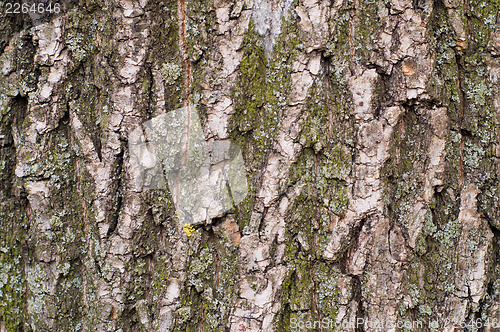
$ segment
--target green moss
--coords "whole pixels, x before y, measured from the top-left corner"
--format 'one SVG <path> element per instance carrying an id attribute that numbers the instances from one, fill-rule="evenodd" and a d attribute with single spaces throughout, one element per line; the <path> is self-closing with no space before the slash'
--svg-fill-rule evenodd
<path id="1" fill-rule="evenodd" d="M 463 155 L 464 186 L 473 181 L 479 186 L 478 205 L 482 214 L 494 224 L 498 224 L 499 216 L 495 207 L 500 198 L 499 193 L 493 194 L 492 187 L 499 180 L 495 167 L 495 160 L 492 145 L 500 143 L 497 133 L 497 112 L 493 103 L 493 87 L 489 75 L 487 58 L 485 54 L 490 47 L 490 35 L 497 28 L 496 23 L 497 17 L 500 7 L 500 1 L 483 2 L 474 0 L 470 2 L 469 14 L 471 15 L 471 24 L 474 28 L 470 29 L 469 46 L 463 53 L 463 75 L 462 86 L 465 110 L 462 123 L 464 144 Z"/>
<path id="2" fill-rule="evenodd" d="M 325 57 L 332 58 L 344 63 L 344 65 L 332 66 L 333 71 L 334 70 L 342 69 L 351 59 L 350 41 L 349 39 L 351 34 L 350 27 L 350 22 L 353 16 L 354 1 L 344 1 L 342 6 L 338 11 L 332 12 L 332 17 L 329 23 L 332 27 L 332 38 L 327 42 L 324 53 Z"/>
<path id="3" fill-rule="evenodd" d="M 67 47 L 71 52 L 74 61 L 73 66 L 77 66 L 100 48 L 98 37 L 100 35 L 105 41 L 107 32 L 109 34 L 109 23 L 108 19 L 111 12 L 104 10 L 96 4 L 89 6 L 71 6 L 67 12 L 67 16 L 68 20 L 64 30 L 64 41 Z"/>
<path id="4" fill-rule="evenodd" d="M 188 56 L 192 63 L 196 63 L 204 54 L 209 52 L 213 44 L 211 38 L 216 32 L 215 24 L 216 18 L 215 12 L 213 10 L 213 0 L 201 0 L 191 3 L 187 3 L 186 39 L 188 48 Z"/>
<path id="5" fill-rule="evenodd" d="M 497 0 L 489 1 L 472 0 L 468 2 L 469 9 L 468 13 L 471 17 L 471 25 L 473 28 L 470 32 L 470 42 L 472 42 L 471 49 L 476 53 L 480 53 L 484 54 L 489 45 L 491 31 L 494 31 L 497 27 L 497 18 L 500 7 L 500 1 Z"/>
<path id="6" fill-rule="evenodd" d="M 95 257 L 98 234 L 94 221 L 94 216 L 92 206 L 95 190 L 92 178 L 80 164 L 78 173 L 76 156 L 69 143 L 67 122 L 63 121 L 59 127 L 49 135 L 45 147 L 49 152 L 46 157 L 40 160 L 44 170 L 44 175 L 51 178 L 55 191 L 50 195 L 48 208 L 54 213 L 52 221 L 55 227 L 41 234 L 33 234 L 29 242 L 47 244 L 46 249 L 38 245 L 39 250 L 45 250 L 53 256 L 59 257 L 56 291 L 57 297 L 51 300 L 54 306 L 54 313 L 58 319 L 53 327 L 59 330 L 77 331 L 81 329 L 81 323 L 84 310 L 86 314 L 86 324 L 91 326 L 95 324 L 94 316 L 98 312 L 96 298 L 97 282 L 94 278 L 96 270 L 92 263 L 84 267 L 81 260 L 82 256 L 90 255 Z M 85 286 L 88 306 L 84 305 L 83 287 Z M 86 223 L 88 232 L 83 231 Z"/>
<path id="7" fill-rule="evenodd" d="M 179 318 L 178 322 L 179 324 L 183 324 L 187 322 L 191 315 L 191 307 L 190 306 L 186 306 L 179 308 L 177 312 Z"/>
<path id="8" fill-rule="evenodd" d="M 354 56 L 353 62 L 365 64 L 374 62 L 375 52 L 376 48 L 377 32 L 382 31 L 382 24 L 379 17 L 379 7 L 384 5 L 379 1 L 358 1 L 355 16 L 355 27 L 351 38 L 353 38 Z"/>
<path id="9" fill-rule="evenodd" d="M 439 309 L 445 298 L 455 291 L 456 272 L 460 268 L 456 251 L 451 250 L 457 246 L 462 226 L 458 221 L 460 191 L 473 181 L 482 189 L 477 201 L 481 207 L 483 197 L 485 214 L 496 204 L 490 184 L 496 182 L 492 165 L 490 145 L 493 140 L 493 114 L 491 106 L 491 84 L 488 80 L 484 52 L 488 43 L 485 36 L 490 34 L 480 30 L 487 25 L 482 23 L 476 26 L 472 18 L 467 50 L 456 49 L 456 35 L 449 22 L 447 11 L 439 1 L 434 7 L 428 26 L 435 57 L 435 67 L 428 86 L 435 104 L 447 106 L 450 131 L 446 139 L 444 187 L 434 193 L 434 197 L 426 215 L 424 228 L 417 242 L 417 250 L 409 269 L 406 283 L 407 291 L 411 298 L 411 303 L 401 303 L 400 316 L 405 319 L 421 320 L 427 322 L 432 312 Z M 428 132 L 427 120 L 413 107 L 407 109 L 393 135 L 391 157 L 383 169 L 384 195 L 386 202 L 386 212 L 391 219 L 407 225 L 408 212 L 415 195 L 422 186 L 420 175 L 424 173 L 426 161 L 421 152 L 428 150 L 428 142 L 422 132 Z M 476 248 L 479 236 L 475 234 L 467 241 L 470 251 Z M 483 15 L 478 8 L 478 14 L 486 21 L 491 20 L 490 14 Z M 469 10 L 478 6 L 487 7 L 486 3 L 473 3 Z M 417 118 L 414 113 L 420 114 Z"/>
<path id="10" fill-rule="evenodd" d="M 287 104 L 290 87 L 290 80 L 291 64 L 294 57 L 297 40 L 295 36 L 295 26 L 291 23 L 284 22 L 282 35 L 278 38 L 272 58 L 268 60 L 265 55 L 262 39 L 255 31 L 251 22 L 243 43 L 244 55 L 239 67 L 240 74 L 233 92 L 233 97 L 235 101 L 235 112 L 231 120 L 230 129 L 232 138 L 240 144 L 251 169 L 257 171 L 271 147 L 277 132 L 280 117 L 284 108 Z"/>
<path id="11" fill-rule="evenodd" d="M 455 33 L 449 22 L 446 9 L 438 2 L 433 10 L 428 26 L 431 33 L 431 45 L 435 52 L 435 66 L 428 82 L 428 89 L 431 93 L 432 97 L 443 102 L 447 107 L 448 116 L 453 127 L 451 127 L 456 129 L 461 117 L 461 101 L 459 85 L 459 76 L 457 58 L 454 50 L 457 40 Z"/>
<path id="12" fill-rule="evenodd" d="M 25 126 L 25 118 L 28 111 L 28 99 L 24 97 L 36 87 L 36 81 L 35 68 L 33 63 L 34 51 L 34 46 L 29 33 L 22 33 L 18 36 L 10 36 L 13 49 L 8 53 L 4 53 L 1 57 L 10 62 L 13 73 L 9 76 L 3 76 L 0 85 L 0 133 L 1 137 L 0 144 L 0 226 L 3 230 L 0 234 L 0 318 L 6 331 L 11 332 L 30 329 L 25 320 L 29 303 L 26 296 L 27 274 L 27 230 L 29 226 L 29 221 L 26 213 L 27 205 L 26 196 L 22 186 L 14 172 L 16 166 L 18 145 L 14 144 L 13 133 L 17 132 L 22 133 Z M 17 94 L 19 96 L 12 98 L 7 96 Z"/>
<path id="13" fill-rule="evenodd" d="M 218 230 L 214 233 L 202 232 L 202 238 L 192 244 L 199 243 L 199 248 L 191 255 L 192 259 L 187 270 L 186 290 L 181 296 L 180 302 L 184 311 L 177 313 L 174 331 L 198 331 L 203 324 L 204 329 L 212 331 L 220 330 L 229 324 L 228 319 L 236 293 L 238 278 L 238 265 L 233 263 L 237 260 L 237 249 L 222 232 L 222 230 Z"/>
<path id="14" fill-rule="evenodd" d="M 161 73 L 165 82 L 165 84 L 169 85 L 173 85 L 181 75 L 182 73 L 182 68 L 178 65 L 174 63 L 165 63 L 161 66 L 160 71 Z"/>
<path id="15" fill-rule="evenodd" d="M 239 67 L 240 73 L 232 93 L 235 104 L 234 114 L 230 120 L 229 130 L 231 139 L 239 145 L 242 151 L 248 173 L 255 177 L 257 177 L 267 156 L 271 149 L 277 135 L 280 120 L 284 111 L 287 107 L 290 89 L 290 80 L 291 66 L 295 56 L 298 39 L 296 22 L 284 20 L 282 24 L 282 33 L 277 39 L 272 56 L 266 58 L 262 38 L 255 32 L 253 22 L 251 22 L 245 36 L 242 47 L 244 54 Z M 254 180 L 249 178 L 249 194 L 239 206 L 238 223 L 242 232 L 248 223 L 255 201 L 255 190 L 253 186 Z"/>
<path id="16" fill-rule="evenodd" d="M 340 273 L 330 265 L 322 262 L 315 265 L 314 278 L 316 285 L 318 308 L 321 314 L 322 319 L 326 319 L 335 322 L 337 317 L 340 288 L 337 284 Z"/>
<path id="17" fill-rule="evenodd" d="M 150 29 L 150 37 L 153 42 L 151 45 L 146 61 L 147 67 L 152 66 L 146 70 L 148 71 L 157 67 L 161 71 L 164 79 L 163 85 L 165 108 L 168 111 L 177 109 L 183 106 L 183 101 L 187 91 L 184 91 L 184 69 L 179 49 L 178 3 L 176 0 L 166 0 L 162 1 L 148 2 L 146 10 L 154 14 L 152 21 L 148 28 Z M 149 82 L 149 86 L 145 88 L 142 94 L 144 103 L 147 105 L 152 102 L 150 93 L 147 91 L 153 87 L 156 82 L 151 82 L 151 77 L 149 73 L 144 73 L 142 79 Z M 153 104 L 143 111 L 147 114 L 161 111 L 154 109 Z M 193 68 L 192 71 L 196 76 L 197 69 Z"/>
<path id="18" fill-rule="evenodd" d="M 282 304 L 282 308 L 275 318 L 275 328 L 281 331 L 294 331 L 292 322 L 294 318 L 298 320 L 322 321 L 335 322 L 338 309 L 337 301 L 338 303 L 339 290 L 337 283 L 340 272 L 335 270 L 332 265 L 327 264 L 320 262 L 314 262 L 301 256 L 290 265 L 291 271 L 285 280 L 282 287 L 283 294 L 281 300 Z"/>
<path id="19" fill-rule="evenodd" d="M 26 237 L 25 229 L 27 221 L 23 215 L 23 211 L 18 208 L 14 201 L 4 201 L 0 206 L 0 226 L 5 230 L 0 237 L 0 316 L 4 322 L 6 331 L 11 332 L 17 331 L 24 326 L 24 318 L 26 314 L 27 302 L 26 304 L 25 290 L 26 278 L 24 272 L 23 244 Z"/>
<path id="20" fill-rule="evenodd" d="M 280 186 L 280 193 L 284 194 L 290 186 L 301 186 L 301 193 L 287 210 L 285 218 L 287 222 L 285 234 L 285 262 L 289 269 L 289 273 L 283 287 L 282 308 L 275 318 L 275 324 L 279 330 L 290 331 L 292 318 L 315 320 L 319 317 L 335 322 L 337 310 L 338 292 L 337 281 L 340 274 L 335 265 L 322 262 L 322 256 L 331 235 L 331 226 L 335 219 L 343 215 L 348 206 L 347 189 L 347 181 L 352 172 L 354 127 L 351 98 L 344 75 L 349 66 L 345 60 L 346 54 L 331 54 L 324 68 L 324 74 L 317 78 L 310 90 L 305 109 L 301 116 L 301 131 L 296 139 L 304 146 L 291 167 L 288 180 Z M 332 41 L 332 45 L 339 41 Z"/>
<path id="21" fill-rule="evenodd" d="M 203 289 L 203 278 L 207 277 L 206 273 L 205 273 L 207 269 L 211 268 L 213 264 L 213 252 L 208 247 L 201 250 L 196 257 L 192 260 L 189 268 L 188 277 L 188 284 L 195 287 L 198 292 L 201 292 Z"/>
<path id="22" fill-rule="evenodd" d="M 385 213 L 393 220 L 404 226 L 408 227 L 413 221 L 408 218 L 412 218 L 411 213 L 414 200 L 419 193 L 419 188 L 423 187 L 423 179 L 420 175 L 424 173 L 426 165 L 426 154 L 421 151 L 428 151 L 431 135 L 421 135 L 426 132 L 430 134 L 431 130 L 429 123 L 429 119 L 422 115 L 423 112 L 417 108 L 413 109 L 408 109 L 401 117 L 392 134 L 390 153 L 391 156 L 383 167 L 381 171 L 382 180 L 384 184 L 384 189 Z"/>
<path id="23" fill-rule="evenodd" d="M 170 61 L 170 59 L 175 59 L 179 52 L 179 47 L 178 18 L 177 14 L 178 10 L 178 2 L 175 0 L 161 0 L 163 1 L 148 2 L 146 10 L 156 14 L 150 27 L 151 33 L 151 37 L 155 42 L 151 50 L 150 59 L 158 59 L 162 61 Z"/>
<path id="24" fill-rule="evenodd" d="M 243 48 L 245 52 L 239 67 L 240 73 L 235 87 L 233 91 L 233 97 L 235 101 L 235 112 L 231 120 L 230 128 L 233 138 L 238 140 L 247 152 L 252 148 L 259 152 L 255 158 L 254 163 L 263 162 L 261 154 L 267 150 L 265 144 L 270 145 L 267 138 L 265 143 L 262 138 L 263 132 L 257 129 L 263 129 L 264 119 L 264 114 L 267 110 L 266 104 L 267 90 L 267 77 L 266 73 L 268 64 L 264 52 L 262 41 L 254 29 L 251 22 L 245 37 Z M 274 123 L 269 124 L 272 128 L 276 126 L 275 120 Z"/>
<path id="25" fill-rule="evenodd" d="M 496 229 L 500 229 L 500 193 L 497 185 L 493 184 L 496 182 L 491 182 L 486 184 L 482 191 L 479 194 L 477 198 L 478 204 L 478 209 L 481 215 L 485 216 L 492 226 L 496 228 Z"/>
<path id="26" fill-rule="evenodd" d="M 421 235 L 417 240 L 417 249 L 411 262 L 407 277 L 407 291 L 410 296 L 411 302 L 401 302 L 399 314 L 402 320 L 409 319 L 414 321 L 419 319 L 425 322 L 429 319 L 428 309 L 433 310 L 449 292 L 454 281 L 455 263 L 456 259 L 455 254 L 450 254 L 450 249 L 456 246 L 460 233 L 461 225 L 457 222 L 459 206 L 454 193 L 459 183 L 460 137 L 454 140 L 454 132 L 451 132 L 447 144 L 447 149 L 456 149 L 458 155 L 447 156 L 455 162 L 449 163 L 445 175 L 446 187 L 440 193 L 436 192 L 425 216 L 425 224 Z M 414 200 L 423 186 L 421 174 L 425 173 L 427 159 L 422 152 L 429 149 L 429 135 L 421 135 L 430 130 L 427 118 L 418 109 L 410 108 L 403 114 L 393 133 L 391 151 L 391 157 L 384 166 L 381 173 L 384 186 L 384 196 L 386 212 L 390 219 L 406 228 L 414 223 L 412 212 Z M 447 187 L 449 183 L 453 183 L 453 187 Z"/>
<path id="27" fill-rule="evenodd" d="M 26 278 L 27 284 L 29 288 L 27 304 L 27 311 L 31 318 L 31 325 L 38 325 L 43 326 L 47 323 L 41 320 L 42 314 L 45 310 L 51 309 L 46 307 L 46 301 L 45 297 L 48 291 L 48 289 L 45 283 L 47 276 L 45 271 L 38 264 L 34 264 L 28 266 L 26 274 Z"/>

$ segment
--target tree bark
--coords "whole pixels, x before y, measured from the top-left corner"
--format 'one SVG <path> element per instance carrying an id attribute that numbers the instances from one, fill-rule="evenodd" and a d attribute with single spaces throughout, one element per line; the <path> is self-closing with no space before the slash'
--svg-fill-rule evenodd
<path id="1" fill-rule="evenodd" d="M 382 330 L 454 331 L 473 323 L 484 332 L 500 329 L 500 2 L 496 0 L 344 0 L 254 1 L 122 0 L 69 1 L 59 1 L 62 10 L 37 21 L 24 14 L 6 14 L 7 4 L 0 4 L 0 225 L 0 331 L 376 331 L 384 323 Z M 177 214 L 175 188 L 151 189 L 135 186 L 128 135 L 144 122 L 182 107 L 197 110 L 206 142 L 232 141 L 243 155 L 248 192 L 244 200 L 221 215 L 184 225 Z"/>

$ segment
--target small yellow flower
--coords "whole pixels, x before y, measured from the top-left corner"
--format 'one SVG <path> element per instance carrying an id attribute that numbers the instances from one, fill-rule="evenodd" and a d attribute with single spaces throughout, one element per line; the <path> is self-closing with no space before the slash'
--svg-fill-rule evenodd
<path id="1" fill-rule="evenodd" d="M 189 238 L 192 235 L 195 230 L 195 228 L 191 225 L 189 224 L 187 224 L 183 226 L 183 233 L 184 231 Z"/>

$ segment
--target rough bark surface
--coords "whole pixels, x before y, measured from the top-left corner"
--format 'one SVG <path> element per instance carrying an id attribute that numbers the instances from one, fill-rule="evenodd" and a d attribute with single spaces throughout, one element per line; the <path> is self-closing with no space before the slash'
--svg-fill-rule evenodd
<path id="1" fill-rule="evenodd" d="M 335 331 L 376 331 L 375 326 L 348 326 L 352 320 L 424 322 L 420 330 L 448 331 L 469 321 L 500 322 L 500 0 L 281 0 L 157 0 L 84 0 L 64 3 L 62 13 L 34 25 L 26 15 L 5 14 L 5 3 L 0 4 L 0 244 L 0 331 L 290 331 L 297 321 L 330 320 L 339 324 Z M 142 190 L 133 185 L 127 135 L 147 120 L 180 107 L 197 108 L 206 140 L 231 140 L 240 146 L 245 162 L 249 192 L 245 200 L 219 218 L 194 226 L 194 233 L 182 231 L 169 190 Z M 317 326 L 309 329 L 305 326 L 299 330 L 333 330 Z M 493 324 L 479 330 L 496 331 Z"/>

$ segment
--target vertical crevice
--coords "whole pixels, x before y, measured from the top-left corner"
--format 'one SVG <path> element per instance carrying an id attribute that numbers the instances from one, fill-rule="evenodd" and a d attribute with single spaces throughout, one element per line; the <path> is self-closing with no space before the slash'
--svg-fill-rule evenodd
<path id="1" fill-rule="evenodd" d="M 113 199 L 114 203 L 109 209 L 109 213 L 107 219 L 109 222 L 109 227 L 107 232 L 106 237 L 108 237 L 116 230 L 118 223 L 120 214 L 123 204 L 123 196 L 122 189 L 123 173 L 124 153 L 125 148 L 122 146 L 120 151 L 112 167 L 114 170 L 112 178 L 118 180 L 113 182 L 113 187 L 110 192 L 115 194 Z"/>
<path id="2" fill-rule="evenodd" d="M 355 274 L 352 278 L 352 287 L 353 301 L 357 303 L 357 307 L 355 325 L 355 332 L 364 332 L 364 324 L 358 324 L 358 322 L 363 322 L 365 314 L 362 302 L 362 286 L 360 277 L 356 275 Z"/>
<path id="3" fill-rule="evenodd" d="M 148 107 L 145 108 L 146 114 L 148 119 L 152 118 L 153 111 L 155 110 L 156 106 L 156 101 L 155 94 L 153 90 L 153 87 L 155 83 L 153 72 L 150 64 L 145 69 L 146 76 L 146 80 L 150 81 L 149 82 L 147 91 L 147 95 L 148 99 L 147 104 Z M 165 100 L 163 100 L 162 107 L 165 107 Z"/>
<path id="4" fill-rule="evenodd" d="M 463 188 L 464 182 L 464 157 L 465 137 L 463 128 L 464 124 L 465 106 L 465 94 L 463 89 L 462 74 L 462 57 L 455 48 L 455 58 L 457 69 L 457 81 L 460 100 L 460 116 L 459 121 L 461 138 L 460 147 L 460 190 L 464 189 Z"/>
<path id="5" fill-rule="evenodd" d="M 324 75 L 324 85 L 327 111 L 328 115 L 328 129 L 327 136 L 330 141 L 332 134 L 332 125 L 333 119 L 332 108 L 330 105 L 330 85 L 329 78 L 330 76 L 329 65 L 326 61 L 325 62 L 323 57 L 321 57 L 321 62 L 323 63 Z"/>
<path id="6" fill-rule="evenodd" d="M 468 0 L 463 0 L 462 4 L 464 16 L 465 16 L 466 20 L 465 35 L 466 33 L 466 48 L 469 48 L 469 43 L 470 37 L 469 39 L 471 28 L 471 18 L 469 14 L 469 7 L 467 1 Z"/>
<path id="7" fill-rule="evenodd" d="M 166 249 L 165 242 L 165 227 L 163 223 L 160 226 L 160 242 L 161 252 L 164 253 L 165 253 Z"/>
<path id="8" fill-rule="evenodd" d="M 488 311 L 493 303 L 498 303 L 500 299 L 498 293 L 498 283 L 500 278 L 495 270 L 500 266 L 500 230 L 497 229 L 490 224 L 490 229 L 494 235 L 492 240 L 493 244 L 491 251 L 493 256 L 489 268 L 489 274 L 486 286 L 485 287 L 485 296 L 480 300 L 479 305 L 479 309 L 474 315 L 474 320 L 481 319 L 484 317 L 489 317 L 491 320 L 491 312 Z M 486 328 L 484 327 L 478 331 L 486 331 Z"/>
<path id="9" fill-rule="evenodd" d="M 154 257 L 154 253 L 151 253 L 146 256 L 148 263 L 148 269 L 147 282 L 148 284 L 146 290 L 146 299 L 149 305 L 152 306 L 154 304 L 152 300 L 151 291 L 151 287 L 153 279 L 153 275 L 155 270 Z"/>
<path id="10" fill-rule="evenodd" d="M 22 125 L 27 115 L 28 103 L 28 99 L 18 95 L 11 100 L 9 114 L 4 117 L 0 116 L 6 124 L 0 128 L 0 158 L 4 163 L 4 168 L 1 172 L 0 177 L 0 187 L 5 198 L 16 197 L 19 190 L 16 186 L 15 168 L 17 163 L 16 148 L 19 143 L 22 131 Z"/>
<path id="11" fill-rule="evenodd" d="M 349 27 L 349 38 L 350 58 L 350 62 L 351 72 L 354 73 L 354 55 L 355 53 L 354 44 L 355 20 L 357 12 L 357 0 L 354 0 L 353 8 L 350 10 Z"/>
<path id="12" fill-rule="evenodd" d="M 73 157 L 74 168 L 76 175 L 76 191 L 79 202 L 75 202 L 76 205 L 80 204 L 83 221 L 83 232 L 85 239 L 85 249 L 89 262 L 94 262 L 95 260 L 92 256 L 90 237 L 90 231 L 87 206 L 85 199 L 85 193 L 82 187 L 83 178 L 81 169 L 82 167 L 80 158 L 81 157 L 72 153 Z M 88 284 L 88 267 L 83 263 L 83 259 L 79 259 L 81 264 L 82 285 L 81 285 L 83 301 L 83 311 L 87 311 L 89 307 Z M 69 103 L 66 103 L 66 107 L 64 115 L 59 119 L 58 128 L 64 131 L 69 138 L 72 147 L 76 146 L 75 137 L 70 131 L 69 125 L 70 121 L 70 110 Z M 88 327 L 86 326 L 85 315 L 81 315 L 81 331 L 85 331 Z"/>
<path id="13" fill-rule="evenodd" d="M 84 235 L 86 239 L 86 248 L 87 254 L 89 261 L 93 261 L 91 253 L 90 243 L 88 215 L 84 194 L 82 190 L 81 184 L 82 180 L 81 170 L 79 157 L 76 157 L 75 162 L 75 168 L 77 175 L 77 193 L 81 200 L 82 211 L 83 217 L 83 229 Z M 88 284 L 87 277 L 87 270 L 85 264 L 82 264 L 82 288 L 84 307 L 87 308 L 89 307 L 89 303 L 87 285 Z M 85 315 L 82 315 L 81 322 L 81 331 L 86 331 Z M 72 141 L 72 146 L 74 143 Z"/>
<path id="14" fill-rule="evenodd" d="M 421 10 L 425 9 L 425 0 L 412 0 L 412 5 L 414 10 Z"/>
<path id="15" fill-rule="evenodd" d="M 189 141 L 190 131 L 191 114 L 190 105 L 190 101 L 191 71 L 191 62 L 189 58 L 188 47 L 186 36 L 186 29 L 187 13 L 185 0 L 178 0 L 179 9 L 180 11 L 179 16 L 180 38 L 180 44 L 181 54 L 184 64 L 185 75 L 184 76 L 184 104 L 186 115 L 186 135 L 185 152 L 184 156 L 185 160 L 185 163 L 187 166 L 188 158 Z"/>
<path id="16" fill-rule="evenodd" d="M 315 206 L 315 216 L 313 222 L 313 259 L 311 265 L 310 278 L 311 276 L 312 290 L 312 310 L 316 313 L 318 321 L 321 321 L 321 314 L 318 302 L 318 294 L 317 283 L 315 279 L 315 273 L 317 261 L 318 241 L 319 217 L 320 219 L 319 211 L 318 188 L 319 161 L 318 154 L 315 153 L 314 156 L 315 167 L 314 178 L 314 182 L 313 199 Z M 320 323 L 319 331 L 322 331 L 322 327 Z"/>
<path id="17" fill-rule="evenodd" d="M 31 318 L 30 313 L 28 309 L 28 305 L 30 296 L 30 287 L 29 282 L 27 276 L 29 275 L 28 266 L 29 257 L 34 257 L 25 251 L 23 251 L 23 271 L 25 294 L 23 295 L 25 302 L 26 307 L 24 310 L 25 314 L 25 318 L 24 322 L 26 325 L 30 325 Z M 28 218 L 29 221 L 31 218 L 31 209 L 28 201 L 27 207 L 27 211 L 29 208 L 30 214 Z M 28 242 L 25 238 L 24 244 L 28 249 Z"/>
<path id="18" fill-rule="evenodd" d="M 204 332 L 204 323 L 206 318 L 205 318 L 204 301 L 202 296 L 201 301 L 201 308 L 202 312 L 200 326 L 200 331 L 203 332 Z"/>
<path id="19" fill-rule="evenodd" d="M 213 246 L 213 259 L 215 263 L 216 270 L 215 279 L 215 288 L 216 290 L 219 286 L 220 265 L 220 261 L 217 249 L 216 235 L 215 234 L 212 227 L 210 227 L 209 231 L 208 229 L 208 234 Z"/>
<path id="20" fill-rule="evenodd" d="M 463 0 L 462 3 L 463 13 L 467 20 L 465 30 L 466 46 L 464 50 L 460 50 L 456 47 L 454 48 L 457 73 L 457 80 L 460 102 L 460 116 L 459 120 L 461 137 L 460 146 L 460 190 L 464 189 L 463 188 L 465 178 L 464 169 L 464 156 L 465 140 L 466 138 L 464 134 L 464 122 L 466 103 L 465 105 L 466 99 L 463 83 L 463 61 L 461 52 L 465 52 L 469 47 L 470 24 L 471 24 L 470 18 L 468 14 L 468 7 L 467 0 Z"/>

